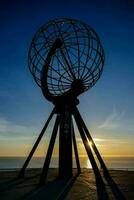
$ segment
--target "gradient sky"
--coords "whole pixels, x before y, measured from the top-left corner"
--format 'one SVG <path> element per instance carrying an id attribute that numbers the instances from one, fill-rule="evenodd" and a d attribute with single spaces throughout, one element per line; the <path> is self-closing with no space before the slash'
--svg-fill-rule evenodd
<path id="1" fill-rule="evenodd" d="M 80 100 L 79 109 L 100 151 L 103 155 L 128 156 L 134 156 L 134 66 L 134 1 L 130 0 L 96 0 L 92 1 L 88 0 L 69 0 L 65 1 L 39 0 L 24 0 L 20 1 L 10 0 L 1 0 L 0 3 L 0 89 L 0 156 L 22 156 L 27 154 L 39 133 L 53 106 L 51 103 L 44 99 L 40 89 L 33 80 L 27 65 L 27 54 L 30 43 L 33 36 L 40 26 L 52 19 L 65 17 L 78 19 L 90 25 L 96 30 L 101 39 L 105 51 L 106 59 L 103 74 L 101 78 L 92 89 L 79 98 Z M 40 156 L 44 155 L 45 147 L 49 140 L 50 128 L 47 133 L 46 140 L 44 138 L 36 154 Z M 78 136 L 79 151 L 81 155 L 85 155 L 85 152 L 79 137 Z M 54 154 L 57 156 L 58 148 L 55 148 Z"/>

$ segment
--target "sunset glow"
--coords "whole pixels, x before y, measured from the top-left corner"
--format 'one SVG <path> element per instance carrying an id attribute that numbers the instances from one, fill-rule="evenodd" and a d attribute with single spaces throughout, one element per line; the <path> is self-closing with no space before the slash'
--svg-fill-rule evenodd
<path id="1" fill-rule="evenodd" d="M 55 1 L 33 1 L 31 7 L 31 1 L 23 1 L 16 1 L 15 4 L 10 1 L 5 1 L 5 3 L 1 3 L 1 25 L 2 29 L 0 33 L 1 35 L 1 54 L 0 64 L 1 68 L 0 79 L 0 156 L 27 156 L 41 131 L 53 107 L 53 105 L 44 98 L 40 88 L 34 82 L 28 68 L 27 59 L 28 49 L 32 38 L 38 28 L 48 21 L 56 18 L 69 17 L 80 20 L 94 27 L 100 38 L 104 48 L 106 60 L 101 78 L 92 89 L 79 96 L 79 101 L 78 108 L 102 156 L 134 157 L 134 66 L 134 58 L 133 54 L 134 50 L 134 13 L 131 6 L 123 1 L 121 4 L 113 1 L 99 1 L 96 3 L 85 1 L 78 1 L 78 3 L 71 1 L 71 5 L 61 1 L 58 7 Z M 50 138 L 53 129 L 54 119 L 53 119 L 44 136 L 34 156 L 45 156 Z M 86 156 L 86 152 L 82 142 L 78 131 L 75 126 L 76 138 L 80 157 Z M 58 156 L 58 140 L 53 153 L 53 156 Z M 90 147 L 93 144 L 89 143 Z"/>

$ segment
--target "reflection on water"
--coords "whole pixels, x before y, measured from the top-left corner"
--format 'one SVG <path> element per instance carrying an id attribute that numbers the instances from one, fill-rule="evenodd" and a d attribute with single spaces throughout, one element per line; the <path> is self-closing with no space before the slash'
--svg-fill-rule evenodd
<path id="1" fill-rule="evenodd" d="M 86 157 L 81 157 L 80 159 L 81 167 L 86 168 L 92 168 L 91 164 L 88 158 Z M 75 165 L 75 167 L 76 167 L 76 166 Z"/>
<path id="2" fill-rule="evenodd" d="M 113 169 L 121 169 L 134 170 L 134 157 L 104 157 L 103 159 L 107 167 Z M 91 164 L 88 158 L 86 157 L 82 157 L 81 160 L 81 166 L 85 168 L 92 168 Z M 96 159 L 95 159 L 97 163 L 98 167 L 100 167 L 99 164 L 98 160 Z"/>
<path id="3" fill-rule="evenodd" d="M 88 157 L 86 160 L 86 168 L 92 168 L 91 163 L 90 164 Z"/>
<path id="4" fill-rule="evenodd" d="M 121 169 L 134 170 L 134 157 L 105 157 L 103 158 L 105 163 L 108 168 L 117 169 Z M 10 169 L 23 167 L 22 166 L 26 158 L 22 157 L 0 157 L 0 169 Z M 41 168 L 43 165 L 45 159 L 42 157 L 33 157 L 28 167 L 33 168 Z M 80 159 L 80 163 L 82 168 L 92 168 L 91 165 L 91 164 L 87 157 L 81 157 Z M 50 167 L 55 168 L 58 166 L 58 158 L 52 158 Z M 73 167 L 76 167 L 76 162 L 74 158 L 73 161 Z"/>

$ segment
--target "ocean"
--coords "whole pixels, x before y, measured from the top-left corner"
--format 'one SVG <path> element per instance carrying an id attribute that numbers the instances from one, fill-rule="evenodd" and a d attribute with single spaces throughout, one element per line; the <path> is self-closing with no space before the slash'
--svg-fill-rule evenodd
<path id="1" fill-rule="evenodd" d="M 116 169 L 116 170 L 120 169 L 125 170 L 134 171 L 134 157 L 103 157 L 104 161 L 108 169 Z M 1 171 L 6 170 L 12 170 L 16 169 L 21 168 L 26 158 L 24 157 L 0 157 L 0 169 Z M 28 168 L 42 168 L 44 162 L 44 158 L 42 157 L 33 157 L 28 166 Z M 81 168 L 92 168 L 90 163 L 87 157 L 81 157 L 80 160 Z M 58 158 L 54 157 L 55 158 L 52 158 L 50 165 L 51 168 L 57 168 L 58 166 Z M 75 169 L 76 165 L 75 160 L 73 158 L 73 166 Z"/>

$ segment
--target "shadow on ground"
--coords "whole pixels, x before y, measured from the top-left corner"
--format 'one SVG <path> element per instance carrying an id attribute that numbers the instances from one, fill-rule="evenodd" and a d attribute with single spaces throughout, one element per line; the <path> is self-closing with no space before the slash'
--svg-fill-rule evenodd
<path id="1" fill-rule="evenodd" d="M 72 179 L 68 180 L 61 180 L 57 178 L 57 169 L 49 169 L 49 171 L 46 185 L 42 187 L 38 187 L 39 178 L 40 170 L 35 169 L 31 169 L 26 172 L 26 178 L 19 180 L 16 179 L 16 172 L 0 172 L 0 200 L 19 200 L 23 199 L 28 200 L 38 200 L 42 199 L 49 200 L 60 200 L 64 199 L 69 200 L 99 200 L 109 199 L 114 200 L 121 200 L 125 199 L 132 200 L 134 192 L 134 184 L 130 179 L 134 178 L 134 172 L 116 171 L 110 171 L 110 175 L 111 174 L 115 181 L 115 183 L 111 177 L 111 183 L 104 181 L 104 186 L 105 188 L 101 185 L 97 184 L 95 178 L 93 171 L 87 169 L 83 170 L 81 174 L 78 175 L 74 169 L 74 175 Z M 97 193 L 98 189 L 104 194 L 104 189 L 105 189 L 106 195 L 101 195 L 101 193 Z M 101 173 L 103 180 L 105 176 Z"/>

